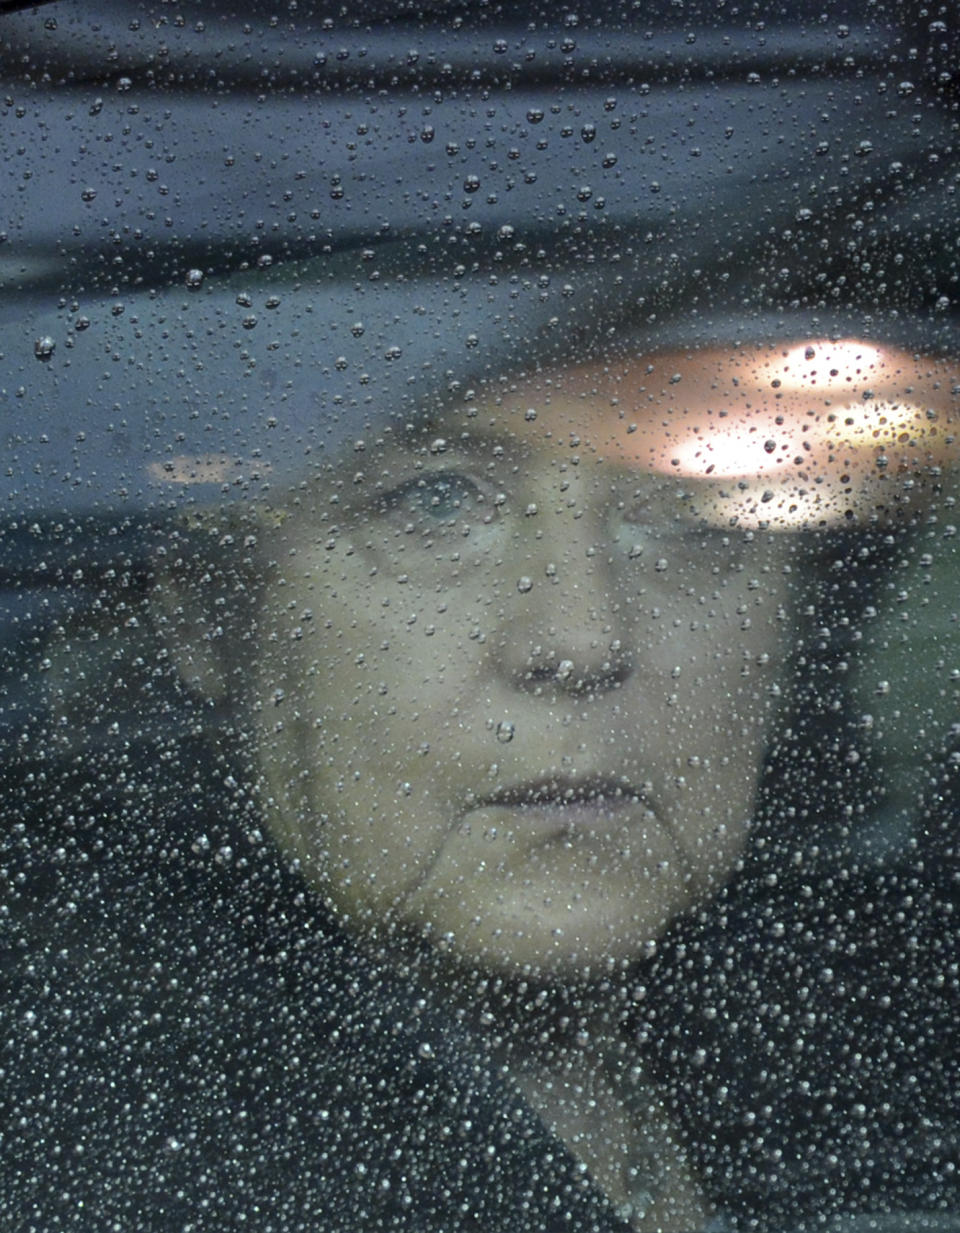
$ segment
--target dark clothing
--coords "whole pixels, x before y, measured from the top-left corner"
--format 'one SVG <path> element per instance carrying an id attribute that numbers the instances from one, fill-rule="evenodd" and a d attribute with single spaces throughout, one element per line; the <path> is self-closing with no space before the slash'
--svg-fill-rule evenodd
<path id="1" fill-rule="evenodd" d="M 228 869 L 214 855 L 201 875 L 174 868 L 184 854 L 115 833 L 114 850 L 81 876 L 70 855 L 51 876 L 58 885 L 39 917 L 21 918 L 6 937 L 3 1049 L 4 1174 L 0 1203 L 7 1228 L 126 1228 L 142 1230 L 228 1229 L 337 1230 L 623 1230 L 621 1223 L 520 1099 L 503 1085 L 463 1033 L 419 998 L 414 975 L 378 966 L 333 932 L 318 905 L 254 848 L 235 853 Z M 242 865 L 274 883 L 237 889 L 237 866 Z M 140 876 L 130 882 L 130 847 L 141 847 Z"/>
<path id="2" fill-rule="evenodd" d="M 619 1231 L 627 1228 L 519 1096 L 498 1078 L 484 1047 L 437 1005 L 415 962 L 405 969 L 367 957 L 338 931 L 316 898 L 282 864 L 260 833 L 247 799 L 222 788 L 220 814 L 189 805 L 156 774 L 151 793 L 122 782 L 118 804 L 115 761 L 96 768 L 85 762 L 75 810 L 25 825 L 25 798 L 51 797 L 37 781 L 19 791 L 19 818 L 6 835 L 0 1101 L 3 1139 L 0 1192 L 4 1229 L 270 1230 L 351 1233 L 391 1229 L 412 1233 Z M 624 1030 L 641 1041 L 689 1133 L 707 1192 L 742 1227 L 795 1228 L 844 1210 L 958 1209 L 957 934 L 946 929 L 930 942 L 951 908 L 932 878 L 923 891 L 915 861 L 912 877 L 888 870 L 850 893 L 782 884 L 761 906 L 733 889 L 710 916 L 677 932 L 657 959 L 623 985 Z"/>

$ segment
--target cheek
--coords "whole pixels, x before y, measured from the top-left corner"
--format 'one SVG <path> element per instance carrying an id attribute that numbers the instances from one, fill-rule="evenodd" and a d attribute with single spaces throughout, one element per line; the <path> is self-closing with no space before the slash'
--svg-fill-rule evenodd
<path id="1" fill-rule="evenodd" d="M 660 716 L 663 783 L 675 804 L 675 821 L 684 828 L 690 849 L 715 850 L 719 864 L 736 858 L 743 845 L 745 821 L 752 815 L 766 751 L 779 715 L 787 660 L 788 622 L 781 618 L 787 591 L 768 570 L 761 586 L 736 576 L 724 585 L 708 575 L 698 589 L 687 585 L 662 594 L 657 620 L 648 620 L 649 630 L 661 630 L 647 641 L 648 652 L 655 655 L 662 708 Z M 642 617 L 636 624 L 638 643 L 644 638 Z M 637 674 L 638 687 L 643 681 L 642 671 Z"/>
<path id="2" fill-rule="evenodd" d="M 439 766 L 456 763 L 455 748 L 464 721 L 464 700 L 476 696 L 476 683 L 485 677 L 484 644 L 469 638 L 470 624 L 464 610 L 464 591 L 453 588 L 427 590 L 378 569 L 372 578 L 369 559 L 358 553 L 332 553 L 272 590 L 263 604 L 260 625 L 262 651 L 254 671 L 255 709 L 258 717 L 261 768 L 277 800 L 296 815 L 342 807 L 342 784 L 363 783 L 368 813 L 379 798 L 390 809 L 408 781 L 419 789 L 428 770 L 437 784 Z"/>
<path id="3" fill-rule="evenodd" d="M 745 579 L 717 579 L 709 573 L 699 579 L 690 571 L 691 580 L 672 586 L 622 587 L 625 611 L 631 612 L 631 636 L 640 673 L 645 667 L 662 675 L 675 700 L 684 699 L 686 705 L 700 706 L 705 714 L 736 710 L 738 703 L 752 701 L 757 690 L 767 689 L 782 671 L 786 650 L 786 622 L 780 618 L 785 595 L 781 587 L 752 585 Z"/>
<path id="4" fill-rule="evenodd" d="M 266 597 L 261 615 L 261 639 L 264 649 L 259 666 L 261 701 L 265 706 L 278 691 L 298 706 L 309 706 L 327 716 L 355 705 L 363 696 L 376 691 L 376 681 L 398 675 L 400 660 L 405 674 L 415 671 L 415 630 L 422 604 L 414 595 L 404 595 L 394 581 L 371 575 L 359 554 L 332 552 L 310 569 L 306 564 Z M 401 606 L 404 598 L 414 604 L 409 613 Z"/>

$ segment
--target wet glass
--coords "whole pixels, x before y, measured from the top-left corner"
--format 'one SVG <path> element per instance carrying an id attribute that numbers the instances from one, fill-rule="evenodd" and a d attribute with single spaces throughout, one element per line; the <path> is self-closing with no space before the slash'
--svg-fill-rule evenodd
<path id="1" fill-rule="evenodd" d="M 2 490 L 3 989 L 0 993 L 0 1222 L 14 1229 L 548 1231 L 906 1230 L 959 1228 L 956 544 L 958 332 L 956 306 L 956 36 L 949 13 L 917 6 L 538 6 L 378 5 L 357 16 L 323 4 L 123 4 L 10 6 L 1 16 L 4 187 L 0 195 L 0 401 L 5 427 Z"/>

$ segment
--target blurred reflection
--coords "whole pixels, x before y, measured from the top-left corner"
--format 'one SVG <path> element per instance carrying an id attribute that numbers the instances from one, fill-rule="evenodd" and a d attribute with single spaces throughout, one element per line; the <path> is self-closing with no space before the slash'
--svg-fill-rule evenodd
<path id="1" fill-rule="evenodd" d="M 954 463 L 957 447 L 952 367 L 947 361 L 923 359 L 900 349 L 851 340 L 810 342 L 655 356 L 655 362 L 634 361 L 591 375 L 592 387 L 584 384 L 583 374 L 573 374 L 582 412 L 594 391 L 615 408 L 623 423 L 608 448 L 644 469 L 694 480 L 699 507 L 722 524 L 798 529 L 893 517 L 893 507 L 917 500 L 916 482 L 936 480 L 942 466 Z"/>

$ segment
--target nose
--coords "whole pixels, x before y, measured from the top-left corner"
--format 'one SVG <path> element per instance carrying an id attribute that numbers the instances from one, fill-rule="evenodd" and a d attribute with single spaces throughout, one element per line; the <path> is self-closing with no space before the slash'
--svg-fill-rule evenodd
<path id="1" fill-rule="evenodd" d="M 635 648 L 631 645 L 614 564 L 609 550 L 603 548 L 595 515 L 575 517 L 571 510 L 550 515 L 533 533 L 518 534 L 516 551 L 504 567 L 515 572 L 516 579 L 506 578 L 507 594 L 497 635 L 499 667 L 514 688 L 537 692 L 549 685 L 568 693 L 597 693 L 618 688 L 633 671 Z"/>

